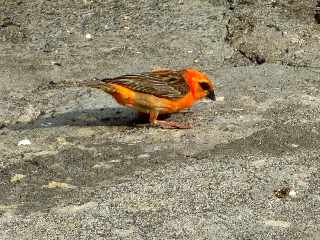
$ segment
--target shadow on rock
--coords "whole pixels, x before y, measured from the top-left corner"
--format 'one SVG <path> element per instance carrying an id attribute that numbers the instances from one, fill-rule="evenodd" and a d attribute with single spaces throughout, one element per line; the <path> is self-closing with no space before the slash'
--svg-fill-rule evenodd
<path id="1" fill-rule="evenodd" d="M 72 111 L 61 113 L 54 112 L 50 114 L 46 114 L 31 122 L 25 123 L 15 123 L 17 124 L 6 126 L 10 129 L 15 130 L 19 130 L 39 128 L 46 128 L 64 126 L 131 126 L 142 123 L 147 123 L 147 119 L 145 118 L 138 117 L 136 113 L 130 109 L 122 108 L 106 108 L 102 109 L 87 109 L 76 111 Z"/>

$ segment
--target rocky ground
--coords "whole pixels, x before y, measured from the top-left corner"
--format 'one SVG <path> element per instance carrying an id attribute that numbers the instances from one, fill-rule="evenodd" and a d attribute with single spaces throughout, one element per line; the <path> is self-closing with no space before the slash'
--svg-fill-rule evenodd
<path id="1" fill-rule="evenodd" d="M 316 0 L 291 1 L 287 0 L 228 0 L 224 1 L 202 0 L 157 1 L 153 0 L 63 1 L 39 1 L 1 0 L 0 5 L 0 234 L 0 239 L 248 239 L 320 239 L 320 93 L 320 26 L 315 19 Z M 172 115 L 171 120 L 191 122 L 194 127 L 188 130 L 166 130 L 137 124 L 135 113 L 116 104 L 111 97 L 97 90 L 73 87 L 64 89 L 48 88 L 50 82 L 70 81 L 146 71 L 158 68 L 174 68 L 193 67 L 204 72 L 216 83 L 217 102 L 203 100 L 190 110 Z"/>

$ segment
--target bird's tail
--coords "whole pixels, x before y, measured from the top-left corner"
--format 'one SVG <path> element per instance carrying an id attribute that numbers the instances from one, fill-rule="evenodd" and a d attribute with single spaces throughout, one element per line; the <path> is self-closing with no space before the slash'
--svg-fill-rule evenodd
<path id="1" fill-rule="evenodd" d="M 88 87 L 101 89 L 105 83 L 102 81 L 98 79 L 93 79 L 91 80 L 85 80 L 76 82 L 77 86 L 81 87 L 83 86 Z"/>
<path id="2" fill-rule="evenodd" d="M 73 81 L 66 81 L 68 80 L 56 82 L 53 81 L 49 82 L 47 86 L 42 86 L 41 90 L 48 89 L 57 89 L 75 87 L 88 87 L 92 88 L 101 89 L 107 92 L 112 92 L 112 90 L 110 86 L 107 82 L 108 79 L 102 79 L 102 80 L 94 78 L 94 79 L 87 80 Z"/>
<path id="3" fill-rule="evenodd" d="M 94 88 L 103 90 L 104 91 L 109 93 L 113 93 L 115 91 L 113 87 L 108 83 L 108 79 L 93 79 L 91 80 L 87 80 L 78 82 L 79 85 L 77 86 L 82 86 Z"/>

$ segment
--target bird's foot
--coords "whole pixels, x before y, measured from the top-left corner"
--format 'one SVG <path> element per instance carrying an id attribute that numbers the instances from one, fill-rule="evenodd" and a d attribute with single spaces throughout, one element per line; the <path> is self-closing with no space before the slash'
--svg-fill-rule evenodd
<path id="1" fill-rule="evenodd" d="M 188 123 L 178 123 L 173 121 L 169 121 L 158 120 L 152 124 L 155 125 L 165 129 L 189 129 L 193 127 Z"/>

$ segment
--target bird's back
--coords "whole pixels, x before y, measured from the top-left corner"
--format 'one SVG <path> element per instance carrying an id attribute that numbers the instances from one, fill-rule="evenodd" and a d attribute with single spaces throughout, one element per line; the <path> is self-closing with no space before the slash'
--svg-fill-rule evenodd
<path id="1" fill-rule="evenodd" d="M 106 84 L 116 84 L 127 88 L 134 91 L 153 95 L 158 97 L 172 99 L 176 99 L 181 98 L 186 95 L 189 91 L 189 87 L 183 76 L 183 71 L 162 70 L 160 71 L 149 72 L 138 74 L 126 75 L 118 76 L 120 77 L 102 79 L 100 82 L 104 82 Z M 98 87 L 100 83 L 95 83 Z"/>

